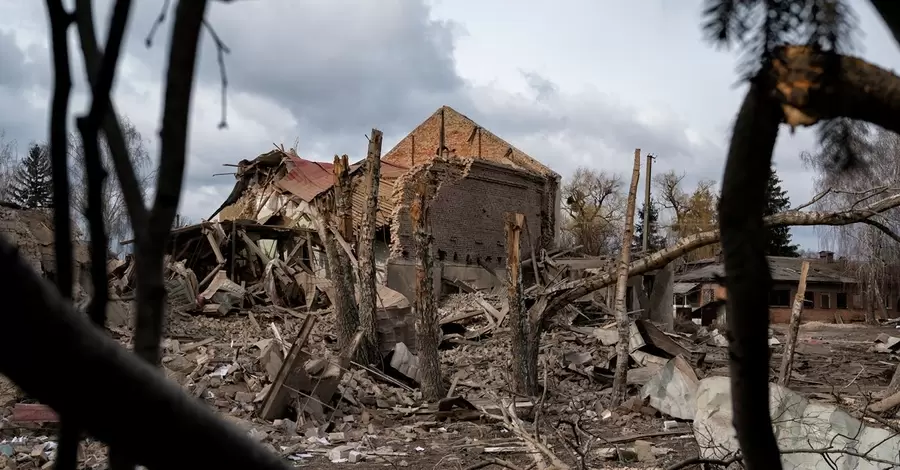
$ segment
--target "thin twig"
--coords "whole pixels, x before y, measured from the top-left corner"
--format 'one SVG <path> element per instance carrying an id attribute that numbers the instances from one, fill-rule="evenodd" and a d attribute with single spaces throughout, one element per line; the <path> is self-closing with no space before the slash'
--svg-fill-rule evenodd
<path id="1" fill-rule="evenodd" d="M 150 31 L 145 39 L 145 44 L 147 48 L 151 48 L 156 33 L 158 29 L 165 21 L 167 13 L 170 8 L 171 0 L 164 0 L 160 11 L 151 27 Z"/>
<path id="2" fill-rule="evenodd" d="M 825 190 L 819 193 L 815 196 L 809 201 L 796 207 L 790 210 L 795 211 L 799 211 L 807 207 L 811 206 L 823 198 L 833 190 L 830 187 Z"/>
<path id="3" fill-rule="evenodd" d="M 54 220 L 54 239 L 57 289 L 63 298 L 71 300 L 73 285 L 73 253 L 70 211 L 70 191 L 68 163 L 68 140 L 67 136 L 68 108 L 72 85 L 67 36 L 73 17 L 65 9 L 61 0 L 46 0 L 49 17 L 53 57 L 54 87 L 51 104 L 50 129 L 50 151 L 53 192 Z M 77 464 L 77 453 L 80 434 L 77 425 L 70 425 L 67 418 L 61 430 L 60 446 L 58 452 L 57 467 L 63 469 L 74 469 Z"/>
<path id="4" fill-rule="evenodd" d="M 70 210 L 70 196 L 68 166 L 68 142 L 67 121 L 69 102 L 72 85 L 67 36 L 68 28 L 73 19 L 70 13 L 66 11 L 61 0 L 46 0 L 50 22 L 54 76 L 54 87 L 51 102 L 50 133 L 50 147 L 52 167 L 54 218 L 54 244 L 55 250 L 57 287 L 64 298 L 71 298 L 73 285 L 73 257 Z"/>
<path id="5" fill-rule="evenodd" d="M 227 128 L 227 93 L 228 83 L 224 55 L 232 52 L 220 37 L 212 26 L 204 19 L 203 25 L 210 34 L 216 47 L 217 55 L 217 60 L 220 74 L 221 88 L 221 119 L 218 128 L 221 129 Z"/>

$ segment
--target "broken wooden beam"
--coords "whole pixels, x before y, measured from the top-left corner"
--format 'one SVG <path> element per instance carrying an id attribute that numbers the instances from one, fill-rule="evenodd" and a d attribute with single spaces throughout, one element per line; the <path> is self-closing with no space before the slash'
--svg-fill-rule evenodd
<path id="1" fill-rule="evenodd" d="M 42 404 L 27 404 L 19 403 L 14 406 L 11 421 L 14 423 L 54 423 L 59 422 L 59 417 L 55 411 L 49 406 Z"/>
<path id="2" fill-rule="evenodd" d="M 807 278 L 810 265 L 808 261 L 803 261 L 801 267 L 801 271 L 796 295 L 793 303 L 787 341 L 782 359 L 778 380 L 779 385 L 787 387 L 790 381 L 793 364 L 793 359 L 796 346 L 800 323 L 805 297 Z"/>
<path id="3" fill-rule="evenodd" d="M 306 315 L 304 319 L 299 332 L 281 366 L 269 390 L 260 413 L 260 417 L 270 421 L 281 417 L 290 402 L 290 396 L 291 390 L 309 390 L 309 383 L 304 386 L 303 381 L 308 382 L 309 378 L 304 368 L 305 361 L 309 359 L 308 354 L 303 351 L 316 320 L 315 315 Z"/>

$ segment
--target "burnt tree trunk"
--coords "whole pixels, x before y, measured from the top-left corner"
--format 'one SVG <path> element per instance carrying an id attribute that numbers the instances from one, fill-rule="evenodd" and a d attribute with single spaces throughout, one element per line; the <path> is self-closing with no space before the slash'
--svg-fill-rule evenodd
<path id="1" fill-rule="evenodd" d="M 630 255 L 630 250 L 633 234 L 635 203 L 640 172 L 640 149 L 635 149 L 633 172 L 627 201 L 625 225 L 623 230 L 622 245 L 622 250 L 618 267 L 618 274 L 616 286 L 615 312 L 619 339 L 616 348 L 617 355 L 611 403 L 613 407 L 618 406 L 626 396 L 627 372 L 629 360 L 629 340 L 631 328 L 631 321 L 626 312 L 626 301 L 627 283 L 629 275 Z"/>
<path id="2" fill-rule="evenodd" d="M 336 324 L 339 347 L 342 349 L 351 342 L 359 326 L 359 315 L 355 296 L 353 268 L 348 255 L 338 243 L 335 236 L 331 236 L 329 246 L 332 253 L 328 255 L 331 267 L 332 281 L 337 299 L 334 300 L 336 317 Z M 331 220 L 337 223 L 337 233 L 348 243 L 352 244 L 353 233 L 352 212 L 352 189 L 349 174 L 349 158 L 345 155 L 341 157 L 335 156 L 333 169 L 334 173 L 333 208 Z M 325 230 L 329 231 L 330 227 L 326 226 Z"/>
<path id="3" fill-rule="evenodd" d="M 430 203 L 435 194 L 436 186 L 433 173 L 429 170 L 427 174 L 422 175 L 416 184 L 410 209 L 410 218 L 412 222 L 416 257 L 416 284 L 414 306 L 416 314 L 416 327 L 417 347 L 423 397 L 432 403 L 444 397 L 444 390 L 441 374 L 438 348 L 441 336 L 434 293 L 433 261 L 432 250 L 433 238 L 429 210 Z"/>
<path id="4" fill-rule="evenodd" d="M 535 397 L 539 394 L 538 388 L 537 369 L 539 338 L 539 325 L 532 324 L 524 305 L 521 272 L 520 238 L 525 221 L 525 215 L 516 213 L 507 213 L 505 223 L 507 242 L 507 256 L 508 298 L 511 332 L 511 343 L 512 373 L 516 392 Z"/>
<path id="5" fill-rule="evenodd" d="M 798 288 L 793 302 L 787 341 L 782 359 L 781 367 L 778 380 L 779 384 L 786 387 L 789 385 L 795 351 L 805 296 L 807 277 L 809 269 L 809 262 L 805 260 L 802 264 Z"/>
<path id="6" fill-rule="evenodd" d="M 360 227 L 359 246 L 359 321 L 364 331 L 363 342 L 358 349 L 356 361 L 362 364 L 371 364 L 379 361 L 380 357 L 377 333 L 377 306 L 378 299 L 376 283 L 376 270 L 374 249 L 380 178 L 380 163 L 383 136 L 381 130 L 373 129 L 367 152 L 366 171 L 367 202 Z"/>

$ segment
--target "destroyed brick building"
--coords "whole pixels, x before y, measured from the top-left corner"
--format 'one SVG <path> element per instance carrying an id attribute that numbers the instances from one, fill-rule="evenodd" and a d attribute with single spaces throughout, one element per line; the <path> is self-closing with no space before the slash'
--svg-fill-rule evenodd
<path id="1" fill-rule="evenodd" d="M 46 278 L 52 280 L 56 278 L 56 257 L 55 252 L 53 214 L 51 209 L 25 209 L 14 204 L 5 202 L 0 204 L 0 234 L 18 249 L 19 253 L 34 270 Z M 88 244 L 80 240 L 77 233 L 73 244 L 75 271 L 75 297 L 79 299 L 83 292 L 90 289 L 89 260 L 89 249 Z"/>
<path id="2" fill-rule="evenodd" d="M 418 166 L 429 163 L 439 154 L 464 163 L 465 171 L 461 179 L 443 184 L 431 207 L 435 255 L 440 267 L 435 275 L 439 296 L 442 278 L 465 282 L 477 288 L 488 288 L 497 284 L 505 269 L 505 236 L 503 218 L 506 212 L 525 213 L 528 226 L 527 241 L 537 249 L 552 247 L 556 238 L 560 206 L 558 174 L 450 107 L 444 105 L 382 157 L 375 248 L 380 280 L 411 299 L 413 291 L 414 261 L 408 216 L 398 206 L 397 181 Z M 266 225 L 313 228 L 318 224 L 317 203 L 333 192 L 333 164 L 302 159 L 295 151 L 281 148 L 239 163 L 235 188 L 215 215 L 218 220 L 250 219 Z M 354 227 L 358 229 L 366 199 L 361 161 L 351 166 L 349 171 L 353 190 Z M 318 250 L 313 256 L 321 262 L 325 255 Z M 398 214 L 401 220 L 392 225 L 392 218 Z"/>
<path id="3" fill-rule="evenodd" d="M 789 323 L 792 303 L 797 291 L 802 262 L 810 262 L 803 313 L 803 321 L 838 322 L 838 323 L 864 321 L 867 306 L 859 281 L 849 273 L 847 263 L 834 259 L 833 252 L 821 251 L 818 258 L 812 259 L 768 256 L 773 285 L 768 295 L 770 310 L 770 318 L 773 323 Z M 713 258 L 687 264 L 683 272 L 676 276 L 676 305 L 688 305 L 693 309 L 701 309 L 708 305 L 719 304 L 724 296 L 721 292 L 720 279 L 724 278 L 724 263 Z M 891 299 L 889 295 L 884 303 L 889 316 L 894 316 Z"/>

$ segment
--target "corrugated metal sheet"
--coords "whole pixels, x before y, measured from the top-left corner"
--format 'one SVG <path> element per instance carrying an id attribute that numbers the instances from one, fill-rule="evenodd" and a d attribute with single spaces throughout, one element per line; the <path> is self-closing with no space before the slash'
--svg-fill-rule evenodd
<path id="1" fill-rule="evenodd" d="M 682 283 L 674 283 L 673 288 L 673 293 L 675 294 L 682 295 L 687 293 L 691 291 L 696 288 L 700 284 L 696 283 Z"/>
<path id="2" fill-rule="evenodd" d="M 841 264 L 833 262 L 829 263 L 818 260 L 812 260 L 799 258 L 777 257 L 769 256 L 768 260 L 772 281 L 795 282 L 799 280 L 802 261 L 810 261 L 810 269 L 808 273 L 807 282 L 814 283 L 841 283 L 852 284 L 858 282 L 855 278 L 845 275 Z M 683 273 L 675 278 L 678 283 L 711 281 L 717 276 L 725 277 L 724 264 L 720 263 L 714 263 L 692 270 Z"/>
<path id="3" fill-rule="evenodd" d="M 289 154 L 284 154 L 285 162 L 288 170 L 286 175 L 274 183 L 278 188 L 289 193 L 306 202 L 311 203 L 317 197 L 332 189 L 334 180 L 332 163 L 311 161 Z M 407 167 L 383 161 L 381 165 L 379 193 L 379 205 L 376 222 L 380 226 L 388 224 L 393 208 L 393 193 L 396 180 L 408 171 Z M 355 179 L 353 195 L 353 203 L 354 223 L 358 225 L 366 206 L 367 192 L 362 180 L 366 175 L 360 170 L 363 166 L 364 160 L 350 166 L 351 177 Z"/>
<path id="4" fill-rule="evenodd" d="M 394 207 L 393 200 L 394 187 L 398 178 L 409 170 L 408 168 L 387 162 L 382 161 L 381 165 L 378 204 L 379 205 L 376 217 L 376 224 L 380 227 L 388 224 Z M 358 226 L 362 219 L 362 215 L 366 208 L 367 195 L 367 189 L 364 184 L 356 184 L 354 188 L 353 197 L 353 209 L 354 225 Z M 360 172 L 353 175 L 361 182 L 365 180 L 365 172 Z M 362 162 L 353 166 L 352 171 L 356 172 L 361 166 Z"/>
<path id="5" fill-rule="evenodd" d="M 306 160 L 293 155 L 284 154 L 288 171 L 286 175 L 276 182 L 276 186 L 295 195 L 306 202 L 310 202 L 318 195 L 330 189 L 333 185 L 333 164 L 329 163 Z"/>

